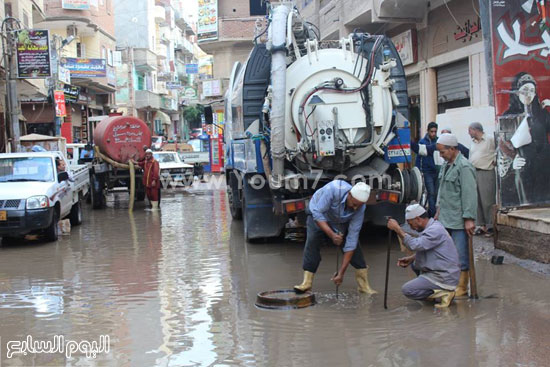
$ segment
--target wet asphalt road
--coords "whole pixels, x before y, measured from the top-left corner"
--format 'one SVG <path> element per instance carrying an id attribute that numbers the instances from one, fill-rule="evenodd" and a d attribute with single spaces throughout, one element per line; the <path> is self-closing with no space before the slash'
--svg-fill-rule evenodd
<path id="1" fill-rule="evenodd" d="M 124 208 L 110 208 L 99 211 L 85 210 L 84 224 L 54 243 L 28 241 L 4 245 L 0 250 L 0 328 L 1 366 L 23 365 L 164 366 L 548 366 L 550 351 L 550 289 L 547 278 L 514 265 L 495 266 L 480 258 L 476 263 L 480 300 L 460 300 L 447 310 L 435 310 L 432 304 L 407 300 L 400 293 L 400 286 L 413 276 L 411 272 L 393 266 L 400 255 L 397 243 L 392 254 L 388 310 L 383 310 L 386 232 L 366 227 L 362 234 L 362 244 L 370 269 L 370 284 L 381 293 L 372 297 L 358 295 L 352 270 L 348 271 L 337 301 L 330 278 L 334 270 L 336 252 L 328 246 L 321 251 L 324 259 L 313 283 L 318 303 L 313 307 L 290 311 L 275 311 L 256 308 L 254 304 L 257 292 L 287 288 L 301 281 L 301 244 L 273 242 L 248 244 L 243 240 L 241 222 L 232 222 L 223 189 L 208 189 L 205 184 L 196 184 L 190 189 L 163 194 L 162 211 L 158 213 L 147 212 L 139 204 L 132 216 Z M 20 354 L 22 344 L 11 344 L 11 358 L 7 358 L 8 344 L 13 341 L 32 340 L 52 341 L 56 335 L 75 342 L 108 341 L 108 352 L 105 347 L 94 358 L 86 356 L 82 348 L 67 357 L 66 349 L 62 352 Z"/>

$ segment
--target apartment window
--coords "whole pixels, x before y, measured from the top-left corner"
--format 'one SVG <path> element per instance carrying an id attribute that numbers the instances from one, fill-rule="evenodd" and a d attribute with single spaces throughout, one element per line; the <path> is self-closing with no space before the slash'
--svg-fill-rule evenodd
<path id="1" fill-rule="evenodd" d="M 249 0 L 250 8 L 250 15 L 253 16 L 257 16 L 266 15 L 267 13 L 266 3 L 264 1 L 260 0 Z"/>
<path id="2" fill-rule="evenodd" d="M 103 45 L 101 48 L 101 59 L 107 60 L 107 50 Z"/>
<path id="3" fill-rule="evenodd" d="M 26 28 L 30 28 L 29 17 L 28 13 L 27 12 L 23 12 L 23 23 Z"/>
<path id="4" fill-rule="evenodd" d="M 112 50 L 108 50 L 108 59 L 107 61 L 108 65 L 113 66 L 114 62 L 114 55 Z"/>
<path id="5" fill-rule="evenodd" d="M 77 58 L 78 57 L 85 57 L 86 55 L 85 49 L 85 45 L 79 42 L 76 45 Z"/>
<path id="6" fill-rule="evenodd" d="M 145 79 L 143 75 L 138 75 L 137 78 L 137 90 L 145 90 Z"/>
<path id="7" fill-rule="evenodd" d="M 4 8 L 5 12 L 5 16 L 8 17 L 9 17 L 13 16 L 12 9 L 12 4 L 10 3 L 5 3 Z"/>

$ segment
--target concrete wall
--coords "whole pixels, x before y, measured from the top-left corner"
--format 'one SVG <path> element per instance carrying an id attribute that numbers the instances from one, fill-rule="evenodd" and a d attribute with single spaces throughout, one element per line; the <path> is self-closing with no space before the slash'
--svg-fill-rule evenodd
<path id="1" fill-rule="evenodd" d="M 139 1 L 120 1 L 115 4 L 115 31 L 118 46 L 124 47 L 147 48 L 155 53 L 155 42 L 152 37 L 155 36 L 155 25 L 153 9 L 155 5 L 153 0 L 141 0 Z"/>
<path id="2" fill-rule="evenodd" d="M 115 32 L 114 21 L 114 13 L 113 0 L 98 1 L 97 6 L 91 5 L 89 10 L 68 10 L 62 8 L 62 0 L 44 0 L 44 10 L 48 17 L 79 17 L 91 20 L 95 24 L 99 26 L 103 30 L 113 36 Z M 133 3 L 138 3 L 142 1 L 137 1 Z"/>

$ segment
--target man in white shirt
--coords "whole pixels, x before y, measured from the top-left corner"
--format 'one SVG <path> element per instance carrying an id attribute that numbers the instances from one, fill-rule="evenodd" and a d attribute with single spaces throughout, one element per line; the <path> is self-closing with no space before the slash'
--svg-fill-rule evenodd
<path id="1" fill-rule="evenodd" d="M 487 237 L 491 235 L 493 230 L 493 207 L 496 201 L 496 171 L 495 173 L 496 150 L 494 138 L 485 134 L 482 125 L 478 122 L 474 122 L 470 124 L 468 131 L 472 139 L 469 156 L 469 160 L 476 170 L 476 177 L 478 196 L 477 225 L 480 227 L 480 231 L 486 233 Z"/>

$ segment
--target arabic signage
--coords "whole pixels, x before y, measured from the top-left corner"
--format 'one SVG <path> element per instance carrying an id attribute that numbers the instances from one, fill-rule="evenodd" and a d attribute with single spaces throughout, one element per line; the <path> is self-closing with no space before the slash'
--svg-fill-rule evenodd
<path id="1" fill-rule="evenodd" d="M 62 3 L 62 7 L 63 9 L 74 10 L 89 10 L 90 8 L 90 0 L 63 0 Z"/>
<path id="2" fill-rule="evenodd" d="M 546 204 L 550 203 L 550 191 L 547 186 L 550 181 L 550 129 L 550 84 L 547 79 L 550 74 L 550 3 L 531 0 L 491 1 L 491 21 L 495 100 L 495 105 L 497 124 L 497 163 L 500 203 L 502 207 L 509 207 Z"/>
<path id="3" fill-rule="evenodd" d="M 199 42 L 210 40 L 218 40 L 218 7 L 217 0 L 198 0 L 198 10 L 197 33 L 197 37 Z"/>
<path id="4" fill-rule="evenodd" d="M 166 88 L 169 90 L 179 90 L 183 88 L 183 87 L 180 82 L 166 82 Z"/>
<path id="5" fill-rule="evenodd" d="M 49 44 L 49 30 L 21 30 L 17 32 L 16 50 L 17 68 L 17 78 L 45 78 L 51 76 L 51 68 Z"/>
<path id="6" fill-rule="evenodd" d="M 197 94 L 195 88 L 190 87 L 186 87 L 188 88 L 185 88 L 184 95 L 186 99 L 193 99 L 197 97 Z"/>
<path id="7" fill-rule="evenodd" d="M 64 94 L 65 102 L 76 103 L 78 102 L 79 98 L 80 91 L 80 87 L 79 87 L 66 84 L 64 86 Z"/>
<path id="8" fill-rule="evenodd" d="M 402 62 L 403 66 L 409 65 L 417 62 L 417 42 L 416 31 L 415 29 L 411 29 L 396 36 L 392 38 L 392 42 L 393 42 L 398 52 Z"/>
<path id="9" fill-rule="evenodd" d="M 62 66 L 70 70 L 71 76 L 73 78 L 84 78 L 107 77 L 106 59 L 80 58 L 61 58 L 60 62 Z"/>
<path id="10" fill-rule="evenodd" d="M 186 64 L 185 66 L 186 74 L 198 74 L 199 72 L 199 65 L 197 64 Z"/>
<path id="11" fill-rule="evenodd" d="M 217 96 L 221 95 L 220 80 L 206 80 L 208 81 L 203 81 L 203 93 L 202 93 L 204 97 L 208 97 Z"/>
<path id="12" fill-rule="evenodd" d="M 454 34 L 454 38 L 456 41 L 461 40 L 464 42 L 468 42 L 475 38 L 479 37 L 481 33 L 481 23 L 478 17 L 477 20 L 473 21 L 469 19 L 465 22 L 463 26 L 457 26 L 457 30 Z"/>
<path id="13" fill-rule="evenodd" d="M 66 111 L 65 98 L 64 91 L 59 90 L 55 90 L 57 91 L 54 91 L 54 95 L 55 107 L 56 117 L 65 117 L 66 115 Z"/>

